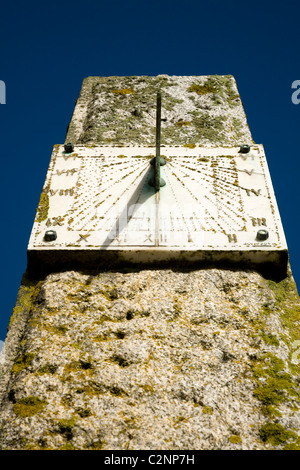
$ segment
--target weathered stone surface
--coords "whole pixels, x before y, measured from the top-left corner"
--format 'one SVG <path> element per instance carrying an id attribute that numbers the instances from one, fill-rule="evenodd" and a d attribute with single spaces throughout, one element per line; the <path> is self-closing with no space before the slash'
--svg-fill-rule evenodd
<path id="1" fill-rule="evenodd" d="M 291 448 L 297 446 L 297 431 L 300 426 L 298 365 L 291 362 L 292 345 L 299 332 L 299 302 L 293 279 L 289 277 L 279 283 L 267 280 L 257 273 L 211 269 L 187 272 L 168 270 L 146 270 L 127 272 L 104 272 L 97 274 L 70 272 L 51 274 L 34 285 L 21 287 L 19 303 L 25 305 L 22 315 L 13 316 L 7 341 L 15 336 L 15 355 L 6 364 L 6 385 L 1 408 L 1 424 L 0 441 L 3 449 L 239 449 Z"/>
<path id="2" fill-rule="evenodd" d="M 35 281 L 24 276 L 10 323 L 4 351 L 0 359 L 0 449 L 147 449 L 154 450 L 211 449 L 299 449 L 300 406 L 299 373 L 300 301 L 291 273 L 281 281 L 271 280 L 254 271 L 208 269 L 184 271 L 179 269 L 126 269 L 117 271 L 55 272 Z M 154 145 L 155 95 L 159 88 L 163 94 L 163 110 L 162 143 L 166 145 L 201 145 L 205 146 L 251 144 L 252 140 L 233 76 L 179 77 L 158 76 L 154 77 L 89 77 L 84 82 L 66 138 L 75 144 Z M 47 199 L 42 197 L 38 217 L 42 219 L 48 210 Z"/>
<path id="3" fill-rule="evenodd" d="M 176 76 L 161 75 L 152 77 L 147 76 L 119 77 L 89 77 L 84 80 L 67 133 L 66 142 L 72 142 L 77 145 L 81 144 L 134 145 L 155 145 L 156 103 L 156 93 L 161 90 L 162 96 L 162 110 L 161 141 L 162 145 L 186 145 L 197 144 L 202 146 L 248 144 L 253 142 L 234 77 L 230 75 L 222 76 L 217 75 L 209 76 Z"/>

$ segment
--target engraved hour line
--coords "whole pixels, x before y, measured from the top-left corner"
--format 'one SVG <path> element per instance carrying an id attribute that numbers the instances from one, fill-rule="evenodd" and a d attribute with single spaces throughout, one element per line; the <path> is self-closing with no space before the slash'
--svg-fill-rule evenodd
<path id="1" fill-rule="evenodd" d="M 117 183 L 121 182 L 122 178 L 122 177 L 118 179 L 118 180 L 108 184 L 108 186 L 104 187 L 105 185 L 103 181 L 103 175 L 105 175 L 108 173 L 105 171 L 103 171 L 103 166 L 101 166 L 101 169 L 99 177 L 100 180 L 99 185 L 102 185 L 102 191 L 94 195 L 94 197 L 96 197 L 101 194 L 101 196 L 105 198 L 104 199 L 94 205 L 95 208 L 99 207 L 106 199 L 106 198 L 103 193 L 106 191 L 109 191 L 112 186 Z M 84 185 L 84 182 L 85 184 L 84 178 L 81 176 L 79 183 L 82 184 L 82 180 Z M 90 207 L 91 204 L 90 197 L 87 202 Z M 82 203 L 78 208 L 78 209 L 82 207 L 83 205 Z M 71 210 L 75 211 L 74 206 Z M 134 173 L 133 172 L 133 171 L 129 173 L 130 174 Z M 83 220 L 83 219 L 84 218 L 80 219 Z"/>
<path id="2" fill-rule="evenodd" d="M 134 181 L 131 184 L 131 185 L 135 183 L 137 179 L 138 179 L 145 169 L 146 166 L 143 165 L 143 167 L 140 173 L 136 176 Z M 141 188 L 140 193 L 137 195 L 136 202 L 137 203 L 141 194 L 143 188 Z M 124 195 L 128 190 L 129 188 L 127 187 L 122 193 L 120 197 Z M 110 211 L 114 204 L 114 202 L 107 210 L 105 213 L 105 214 L 109 211 Z M 128 223 L 132 219 L 133 215 L 133 213 L 129 216 Z M 132 173 L 133 172 L 129 173 L 132 174 Z M 117 221 L 118 223 L 118 220 Z"/>
<path id="3" fill-rule="evenodd" d="M 211 172 L 217 172 L 222 174 L 222 172 L 227 173 L 230 178 L 235 178 L 237 173 L 237 172 L 236 168 L 232 168 L 216 166 L 211 166 L 205 165 L 203 169 L 204 170 L 201 170 L 185 166 L 186 169 L 196 172 L 211 178 L 219 180 L 224 181 L 224 178 L 219 177 L 221 176 L 212 175 Z M 205 169 L 206 170 L 208 171 L 206 173 Z"/>
<path id="4" fill-rule="evenodd" d="M 144 171 L 147 166 L 147 162 L 146 161 L 141 170 L 137 175 L 131 185 L 134 184 Z M 102 219 L 103 219 L 106 214 L 110 211 L 115 204 L 115 202 L 113 202 L 104 213 Z M 90 221 L 91 220 L 87 220 L 81 227 L 82 231 Z M 120 196 L 120 198 L 130 189 L 127 187 L 128 188 L 124 189 Z M 106 191 L 112 187 L 115 183 L 116 182 L 112 182 L 104 191 Z M 73 208 L 74 206 L 70 209 L 70 213 L 75 214 L 73 213 L 77 210 Z M 84 216 L 78 221 L 80 222 L 90 216 Z M 93 208 L 98 207 L 102 203 L 99 203 L 94 205 L 93 204 Z M 91 206 L 91 202 L 89 199 L 87 202 L 89 206 Z M 99 226 L 98 230 L 101 228 Z M 133 172 L 129 173 L 132 174 L 132 173 Z"/>
<path id="5" fill-rule="evenodd" d="M 186 228 L 186 230 L 188 234 L 188 241 L 193 241 L 191 240 L 190 231 L 183 213 L 182 212 L 180 205 L 178 202 L 177 198 L 172 185 L 170 182 L 168 175 L 165 175 L 166 179 L 167 179 L 167 183 L 170 187 L 173 194 L 174 198 L 181 213 L 181 221 L 182 219 Z M 173 217 L 172 215 L 172 219 L 173 221 Z"/>
<path id="6" fill-rule="evenodd" d="M 245 220 L 243 216 L 239 214 L 219 199 L 218 200 L 217 204 L 221 207 L 223 214 L 223 221 L 226 225 L 230 227 L 230 229 L 232 228 L 231 224 L 225 220 L 224 221 L 224 217 L 228 217 L 233 223 L 237 224 L 240 228 L 239 230 L 243 230 L 245 229 L 245 225 L 244 224 Z M 205 198 L 211 203 L 215 205 L 216 205 L 216 203 L 210 199 L 207 195 L 204 195 L 204 199 Z M 206 214 L 207 214 L 213 219 L 214 219 L 213 215 L 207 210 L 209 209 L 205 209 Z M 219 227 L 224 230 L 224 227 L 222 227 L 215 221 Z M 193 196 L 196 200 L 200 202 L 198 198 L 196 198 L 193 194 Z M 239 204 L 241 205 L 243 210 L 244 210 L 242 203 Z M 241 219 L 241 217 L 243 222 L 241 223 L 239 219 Z M 241 228 L 241 224 L 244 226 Z"/>
<path id="7" fill-rule="evenodd" d="M 216 179 L 219 183 L 220 180 L 223 184 L 230 184 L 236 186 L 236 184 L 230 182 L 223 178 L 217 177 L 213 174 L 210 174 L 214 171 L 214 167 L 212 170 L 209 166 L 209 168 L 205 168 L 210 171 L 208 172 L 197 170 L 197 173 L 201 173 L 204 176 L 215 183 Z M 181 166 L 172 164 L 173 162 L 169 166 L 177 167 L 176 169 L 182 172 L 183 172 L 183 170 Z M 211 185 L 211 182 L 203 178 L 201 179 L 207 182 L 207 183 Z M 232 174 L 234 175 L 231 175 L 231 178 L 236 178 L 236 174 Z M 184 174 L 189 177 L 190 177 L 189 173 L 184 172 Z M 189 169 L 193 171 L 195 171 L 195 170 L 188 167 L 183 167 Z M 236 173 L 235 169 L 227 169 L 233 171 Z M 223 190 L 222 186 L 220 186 L 220 189 Z"/>
<path id="8" fill-rule="evenodd" d="M 219 227 L 219 229 L 225 233 L 225 229 L 218 222 L 215 217 L 211 214 L 207 208 L 205 208 L 205 213 L 208 214 L 209 218 Z M 244 217 L 243 219 L 241 215 L 236 214 L 233 210 L 220 201 L 219 200 L 220 205 L 224 206 L 227 210 L 231 210 L 238 219 L 242 218 L 244 223 Z M 241 227 L 239 220 L 235 221 L 230 215 L 225 212 L 224 207 L 223 209 L 224 215 L 230 218 Z M 197 202 L 203 202 L 198 199 L 189 189 L 190 188 L 185 188 Z M 206 195 L 204 195 L 204 199 L 205 197 L 209 202 L 215 206 L 216 205 L 215 201 L 213 201 Z M 175 174 L 173 174 L 178 180 L 181 183 L 185 186 L 184 182 Z M 228 227 L 232 228 L 229 222 L 227 222 L 223 217 L 223 221 Z M 206 220 L 206 222 L 211 228 L 211 230 L 215 230 L 214 229 L 210 222 Z M 240 229 L 241 230 L 245 229 L 243 225 L 243 228 Z"/>
<path id="9" fill-rule="evenodd" d="M 236 217 L 240 218 L 241 216 L 237 214 L 230 208 L 226 206 L 225 205 L 225 204 L 220 201 L 219 201 L 222 206 L 224 206 L 223 211 L 227 217 L 233 218 L 231 216 L 227 214 L 224 210 L 225 207 L 227 209 L 225 210 L 230 210 Z M 213 216 L 208 210 L 209 209 L 205 208 L 205 212 L 213 219 L 218 226 L 222 228 L 220 225 Z M 199 202 L 202 202 L 187 188 L 186 188 L 193 198 Z M 212 204 L 215 205 L 215 201 L 213 201 L 206 195 L 203 196 Z M 176 175 L 175 175 L 178 180 L 183 184 L 184 184 L 182 180 Z M 229 225 L 225 220 L 224 222 L 228 225 Z M 234 221 L 235 223 L 237 222 L 235 221 Z"/>
<path id="10" fill-rule="evenodd" d="M 216 223 L 219 228 L 220 226 L 213 216 L 210 217 L 210 214 L 207 208 L 205 208 L 205 214 L 209 214 L 207 215 Z M 188 189 L 190 188 L 185 188 L 196 201 L 199 202 L 199 199 Z M 183 181 L 180 179 L 178 175 L 174 174 L 173 175 L 178 181 L 184 185 Z M 210 221 L 207 221 L 205 220 L 208 226 L 211 227 L 210 230 L 214 230 L 214 229 Z"/>
<path id="11" fill-rule="evenodd" d="M 236 183 L 224 180 L 224 179 L 212 174 L 201 172 L 203 174 L 214 182 L 216 181 L 218 182 L 222 182 L 223 184 L 236 187 L 240 187 L 242 189 L 246 189 L 242 187 L 237 185 Z M 214 171 L 214 168 L 211 169 L 211 167 L 207 167 L 207 170 Z M 229 169 L 228 170 L 234 171 L 236 174 L 236 168 L 232 169 L 227 168 Z M 223 186 L 218 187 L 223 191 L 225 192 L 222 187 Z M 188 176 L 190 175 L 188 173 L 184 173 Z M 237 175 L 232 175 L 232 179 L 235 176 Z M 186 167 L 189 169 L 192 169 L 188 167 Z M 219 169 L 220 167 L 216 168 Z M 210 184 L 212 183 L 207 182 Z M 195 171 L 194 168 L 193 171 Z"/>
<path id="12" fill-rule="evenodd" d="M 102 189 L 102 192 L 108 190 L 114 185 L 124 179 L 124 177 L 128 176 L 132 174 L 136 171 L 138 170 L 138 169 L 137 165 L 132 164 L 130 165 L 124 169 L 125 176 L 123 175 L 122 175 L 117 179 L 119 180 L 113 180 L 113 182 L 108 184 L 109 185 Z M 101 167 L 101 171 L 100 174 L 102 178 L 101 179 L 101 183 L 104 187 L 104 182 L 102 182 L 103 178 L 102 176 L 103 174 L 107 175 L 107 174 L 106 170 L 103 170 L 104 167 L 108 167 L 111 165 L 104 165 Z M 141 162 L 141 164 L 139 167 L 143 166 L 141 167 L 144 169 L 147 165 L 147 163 L 145 162 Z M 132 171 L 128 173 L 128 169 L 129 169 L 132 168 L 134 169 Z M 105 182 L 106 184 L 108 183 L 106 182 Z"/>
<path id="13" fill-rule="evenodd" d="M 228 173 L 237 171 L 240 172 L 244 172 L 248 174 L 251 177 L 254 172 L 256 175 L 260 175 L 263 176 L 263 173 L 257 172 L 256 173 L 254 169 L 249 170 L 247 169 L 242 170 L 235 167 L 236 168 L 225 167 L 221 166 L 217 165 L 219 166 L 213 167 L 217 170 L 223 171 Z M 209 158 L 208 162 L 197 162 L 205 168 L 210 169 L 211 167 L 211 161 Z M 194 168 L 186 166 L 186 168 L 187 168 L 193 171 L 197 171 L 198 173 L 198 170 Z M 212 176 L 206 173 L 205 172 L 206 176 Z M 188 161 L 189 164 L 192 161 Z M 220 177 L 216 177 L 217 180 Z"/>
<path id="14" fill-rule="evenodd" d="M 219 199 L 218 198 L 218 203 L 223 209 L 225 216 L 229 217 L 234 222 L 241 226 L 239 220 L 236 221 L 233 217 L 240 219 L 242 216 L 238 214 L 230 207 L 229 207 L 223 202 Z M 202 202 L 187 188 L 185 188 L 191 195 L 193 198 L 199 202 Z M 215 201 L 211 200 L 207 195 L 203 195 L 211 204 L 216 205 Z M 178 180 L 182 183 L 184 187 L 186 186 L 184 182 L 176 175 L 175 175 Z M 239 191 L 239 186 L 235 185 L 234 184 L 234 189 L 235 191 Z M 206 208 L 206 212 L 210 215 L 212 219 L 214 219 L 213 215 L 209 213 L 209 212 Z M 222 195 L 223 194 L 227 196 L 227 192 L 223 192 L 223 188 L 221 188 Z M 225 220 L 224 219 L 225 224 L 226 224 L 231 228 L 230 224 Z M 235 215 L 233 216 L 232 216 L 226 212 L 231 212 Z M 180 168 L 181 172 L 188 176 L 188 174 L 183 172 L 184 171 Z M 244 226 L 240 229 L 240 230 L 244 230 Z M 220 228 L 220 226 L 215 220 L 215 221 Z M 225 184 L 227 182 L 221 181 Z M 208 187 L 208 191 L 211 192 L 209 188 Z M 212 176 L 213 181 L 215 178 Z M 245 222 L 244 218 L 242 222 Z"/>
<path id="15" fill-rule="evenodd" d="M 110 168 L 117 165 L 122 165 L 122 167 L 120 170 L 125 172 L 126 171 L 130 168 L 136 168 L 136 162 L 125 160 L 122 161 L 114 163 L 113 161 L 108 164 L 105 164 L 100 167 L 103 168 Z M 144 160 L 140 163 L 146 163 Z M 125 163 L 127 164 L 125 167 Z M 140 160 L 142 160 L 141 158 Z"/>

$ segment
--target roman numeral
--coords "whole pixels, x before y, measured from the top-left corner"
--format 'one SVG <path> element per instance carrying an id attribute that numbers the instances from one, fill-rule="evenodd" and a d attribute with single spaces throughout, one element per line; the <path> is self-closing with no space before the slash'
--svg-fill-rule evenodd
<path id="1" fill-rule="evenodd" d="M 257 196 L 259 196 L 261 192 L 261 189 L 256 190 L 252 189 L 248 189 L 244 188 L 248 196 L 252 195 L 250 194 L 252 193 L 256 195 Z"/>
<path id="2" fill-rule="evenodd" d="M 79 238 L 78 242 L 83 240 L 86 241 L 87 241 L 87 238 L 91 235 L 89 234 L 79 234 L 80 238 Z"/>
<path id="3" fill-rule="evenodd" d="M 250 220 L 252 220 L 252 225 L 254 226 L 258 225 L 259 226 L 267 226 L 266 218 L 254 218 L 254 217 Z"/>
<path id="4" fill-rule="evenodd" d="M 59 191 L 59 195 L 62 196 L 62 195 L 66 196 L 68 195 L 73 196 L 74 194 L 74 188 L 69 188 L 71 189 L 62 189 Z"/>
<path id="5" fill-rule="evenodd" d="M 68 176 L 69 176 L 69 174 L 73 175 L 75 171 L 76 173 L 77 169 L 63 170 L 58 170 L 57 168 L 56 173 L 56 174 L 60 176 L 60 175 L 65 174 Z"/>
<path id="6" fill-rule="evenodd" d="M 237 238 L 236 234 L 227 234 L 228 240 L 231 243 L 237 243 Z"/>

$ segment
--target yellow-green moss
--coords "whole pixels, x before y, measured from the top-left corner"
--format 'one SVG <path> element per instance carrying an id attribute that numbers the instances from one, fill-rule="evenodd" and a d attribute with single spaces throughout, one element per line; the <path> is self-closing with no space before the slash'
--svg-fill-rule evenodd
<path id="1" fill-rule="evenodd" d="M 19 319 L 21 314 L 22 314 L 24 310 L 22 306 L 18 305 L 14 307 L 9 323 L 9 328 L 13 323 L 13 322 Z"/>
<path id="2" fill-rule="evenodd" d="M 48 215 L 49 207 L 49 197 L 47 193 L 43 190 L 41 194 L 40 199 L 36 213 L 36 219 L 35 217 L 36 222 L 41 222 L 47 219 Z"/>
<path id="3" fill-rule="evenodd" d="M 229 441 L 234 444 L 241 443 L 242 441 L 241 437 L 237 435 L 233 435 L 229 437 Z"/>
<path id="4" fill-rule="evenodd" d="M 207 414 L 213 414 L 213 411 L 211 407 L 209 406 L 203 406 L 202 411 L 202 413 Z"/>
<path id="5" fill-rule="evenodd" d="M 190 121 L 186 121 L 180 120 L 176 122 L 175 125 L 175 126 L 179 127 L 190 126 L 191 124 L 191 122 Z"/>
<path id="6" fill-rule="evenodd" d="M 269 333 L 265 333 L 264 330 L 260 335 L 265 343 L 270 345 L 279 346 L 280 343 L 279 342 L 278 338 L 276 336 Z"/>
<path id="7" fill-rule="evenodd" d="M 24 317 L 24 310 L 30 311 L 32 307 L 34 301 L 39 293 L 41 281 L 36 281 L 30 284 L 21 286 L 19 292 L 17 302 L 12 312 L 11 319 L 10 317 L 9 327 L 16 321 L 18 321 L 23 314 Z"/>
<path id="8" fill-rule="evenodd" d="M 254 391 L 254 396 L 262 403 L 264 414 L 271 416 L 279 415 L 275 407 L 287 399 L 287 395 L 297 396 L 297 393 L 294 388 L 295 386 L 292 376 L 284 371 L 284 362 L 279 358 L 271 354 L 267 354 L 259 361 L 253 369 L 254 377 L 257 381 L 257 387 Z M 258 380 L 262 377 L 264 378 L 264 382 L 262 383 Z"/>
<path id="9" fill-rule="evenodd" d="M 116 89 L 112 90 L 112 94 L 113 93 L 117 95 L 122 95 L 133 94 L 134 92 L 135 91 L 131 88 L 126 88 L 124 89 L 119 89 L 121 90 Z"/>
<path id="10" fill-rule="evenodd" d="M 226 116 L 218 116 L 214 118 L 207 113 L 200 114 L 198 113 L 190 113 L 194 115 L 192 122 L 193 125 L 197 134 L 195 138 L 198 140 L 206 139 L 213 143 L 219 143 L 224 141 L 224 137 L 223 133 L 224 129 L 224 124 L 226 120 Z"/>
<path id="11" fill-rule="evenodd" d="M 69 443 L 67 443 L 61 447 L 60 446 L 60 450 L 67 450 L 65 451 L 72 450 L 76 450 L 76 449 L 73 444 L 72 444 L 68 442 Z"/>
<path id="12" fill-rule="evenodd" d="M 296 285 L 293 279 L 289 276 L 280 282 L 270 281 L 272 280 L 267 281 L 268 286 L 274 294 L 275 298 L 275 307 L 279 312 L 283 328 L 288 331 L 288 338 L 286 338 L 282 335 L 282 339 L 284 340 L 290 351 L 290 360 L 294 351 L 293 346 L 294 341 L 299 340 L 300 336 L 300 301 Z M 300 363 L 296 364 L 289 362 L 290 371 L 294 374 L 300 374 Z M 268 306 L 263 309 L 268 311 Z"/>
<path id="13" fill-rule="evenodd" d="M 70 363 L 65 365 L 64 370 L 64 375 L 67 376 L 67 374 L 74 372 L 82 371 L 91 372 L 93 368 L 93 366 L 91 360 L 81 360 L 77 361 L 74 361 Z"/>
<path id="14" fill-rule="evenodd" d="M 277 423 L 265 423 L 260 430 L 260 437 L 263 441 L 271 444 L 275 446 L 281 445 L 291 438 L 297 438 L 297 434 L 284 428 L 281 424 Z"/>
<path id="15" fill-rule="evenodd" d="M 58 368 L 58 366 L 54 364 L 45 364 L 45 365 L 41 367 L 38 371 L 39 374 L 55 374 Z"/>
<path id="16" fill-rule="evenodd" d="M 176 295 L 173 300 L 173 308 L 174 314 L 173 319 L 178 317 L 182 312 L 182 302 Z"/>
<path id="17" fill-rule="evenodd" d="M 28 367 L 29 367 L 33 360 L 35 355 L 32 353 L 28 352 L 18 358 L 11 370 L 11 372 L 15 374 L 20 372 Z"/>
<path id="18" fill-rule="evenodd" d="M 48 404 L 46 400 L 41 400 L 40 398 L 32 396 L 28 396 L 19 400 L 18 402 L 14 404 L 13 410 L 15 414 L 21 417 L 29 417 L 34 415 L 42 411 L 47 404 Z"/>
<path id="19" fill-rule="evenodd" d="M 188 144 L 184 144 L 184 147 L 193 149 L 196 148 L 196 144 L 192 143 Z"/>
<path id="20" fill-rule="evenodd" d="M 64 435 L 64 437 L 68 440 L 72 439 L 73 435 L 73 429 L 76 423 L 77 419 L 77 418 L 73 416 L 72 418 L 68 419 L 63 419 L 58 422 L 58 431 L 59 433 Z"/>
<path id="21" fill-rule="evenodd" d="M 208 84 L 204 84 L 204 85 L 193 83 L 188 89 L 189 92 L 194 92 L 198 94 L 199 95 L 204 95 L 210 93 L 215 93 L 216 91 L 216 89 L 212 86 Z"/>

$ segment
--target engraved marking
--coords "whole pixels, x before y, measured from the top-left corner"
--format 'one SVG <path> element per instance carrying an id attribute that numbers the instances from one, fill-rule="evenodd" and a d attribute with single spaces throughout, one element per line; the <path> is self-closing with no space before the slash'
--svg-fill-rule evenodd
<path id="1" fill-rule="evenodd" d="M 91 234 L 79 234 L 80 237 L 78 241 L 77 242 L 83 241 L 81 240 L 87 241 L 87 237 L 91 236 L 89 235 Z"/>
<path id="2" fill-rule="evenodd" d="M 59 216 L 57 217 L 53 217 L 53 225 L 55 226 L 57 225 L 62 226 L 63 224 L 63 219 L 64 221 L 63 217 Z"/>
<path id="3" fill-rule="evenodd" d="M 160 240 L 161 242 L 165 242 L 166 243 L 167 242 L 167 238 L 166 234 L 162 235 L 164 234 L 160 234 Z"/>
<path id="4" fill-rule="evenodd" d="M 55 226 L 57 225 L 62 226 L 64 223 L 64 218 L 60 216 L 58 217 L 48 218 L 46 224 L 47 228 L 48 227 L 52 225 Z"/>
<path id="5" fill-rule="evenodd" d="M 155 202 L 147 199 L 148 194 L 137 177 L 146 171 L 146 165 L 137 168 L 130 163 L 123 164 L 124 160 L 113 161 L 117 158 L 111 150 L 112 164 L 108 154 L 103 158 L 85 149 L 80 155 L 81 167 L 76 170 L 78 160 L 68 160 L 65 165 L 61 159 L 61 166 L 51 167 L 51 174 L 47 182 L 47 191 L 50 200 L 51 218 L 46 219 L 46 226 L 63 224 L 58 230 L 64 230 L 67 235 L 66 246 L 74 246 L 74 240 L 79 239 L 79 233 L 88 234 L 97 233 L 95 240 L 81 236 L 77 247 L 83 249 L 89 245 L 102 247 L 110 243 L 115 239 L 115 246 L 124 244 L 125 233 L 120 238 L 115 238 L 125 223 L 119 216 L 119 212 L 123 210 L 121 196 L 126 196 L 128 201 L 142 201 L 145 205 L 144 219 L 140 215 L 140 211 L 129 218 L 126 227 L 129 233 L 128 246 L 162 245 L 185 247 L 190 251 L 200 249 L 223 248 L 231 250 L 229 245 L 236 244 L 232 249 L 247 249 L 254 246 L 252 238 L 246 237 L 247 229 L 256 233 L 259 229 L 267 228 L 267 220 L 261 216 L 268 217 L 268 226 L 272 231 L 274 222 L 272 218 L 276 213 L 267 186 L 268 180 L 265 176 L 262 158 L 255 156 L 258 164 L 254 167 L 252 160 L 243 162 L 235 157 L 210 155 L 198 166 L 194 161 L 198 154 L 183 157 L 179 155 L 168 156 L 168 166 L 163 169 L 165 178 L 170 181 L 168 193 L 161 193 L 168 201 L 163 200 L 157 225 L 155 227 Z M 55 208 L 53 205 L 56 199 L 63 211 L 62 218 L 52 217 Z M 110 172 L 111 165 L 118 165 L 121 174 Z M 56 176 L 74 174 L 72 178 L 55 180 Z M 169 214 L 167 208 L 170 203 L 176 207 Z M 190 217 L 190 207 L 197 212 L 194 217 Z M 57 195 L 64 196 L 73 195 L 73 197 L 58 199 Z M 138 166 L 142 160 L 137 158 L 134 162 Z M 270 246 L 259 242 L 255 246 Z M 108 234 L 109 243 L 102 239 Z M 240 185 L 241 175 L 246 183 Z M 77 231 L 72 235 L 66 231 Z M 92 154 L 94 158 L 89 158 L 88 152 Z M 145 161 L 148 167 L 149 155 Z M 252 181 L 246 179 L 245 174 L 250 177 Z M 71 245 L 67 243 L 69 239 L 73 241 Z M 59 188 L 50 190 L 50 186 Z M 57 196 L 51 199 L 49 194 Z M 129 156 L 130 162 L 135 157 Z M 102 165 L 103 161 L 110 164 Z M 137 190 L 133 188 L 136 182 Z M 75 182 L 79 175 L 79 182 Z M 80 242 L 85 239 L 87 243 Z"/>
<path id="6" fill-rule="evenodd" d="M 252 217 L 252 225 L 255 226 L 257 225 L 262 226 L 267 226 L 266 218 L 256 218 Z"/>
<path id="7" fill-rule="evenodd" d="M 253 161 L 254 159 L 254 155 L 252 154 L 249 155 L 249 153 L 245 154 L 240 154 L 241 158 L 242 157 L 244 161 L 248 159 L 248 158 L 252 158 Z"/>
<path id="8" fill-rule="evenodd" d="M 64 160 L 68 160 L 69 158 L 73 158 L 75 160 L 78 155 L 76 154 L 72 154 L 68 155 L 64 154 L 63 155 Z"/>
<path id="9" fill-rule="evenodd" d="M 51 196 L 54 196 L 58 191 L 59 190 L 54 190 L 50 189 L 49 191 Z"/>
<path id="10" fill-rule="evenodd" d="M 77 171 L 78 171 L 77 169 L 63 170 L 58 170 L 57 168 L 56 173 L 59 176 L 63 174 L 66 174 L 68 177 L 70 173 L 72 175 Z"/>
<path id="11" fill-rule="evenodd" d="M 228 234 L 227 237 L 228 235 L 228 240 L 230 243 L 235 242 L 233 243 L 237 243 L 237 238 L 236 234 Z"/>
<path id="12" fill-rule="evenodd" d="M 59 195 L 61 196 L 63 195 L 67 196 L 68 195 L 73 196 L 74 194 L 74 188 L 70 188 L 68 189 L 62 189 L 59 191 Z"/>
<path id="13" fill-rule="evenodd" d="M 246 189 L 245 187 L 245 190 L 248 196 L 252 195 L 250 194 L 252 193 L 256 195 L 257 196 L 259 196 L 261 192 L 261 189 L 256 190 L 252 189 Z"/>

